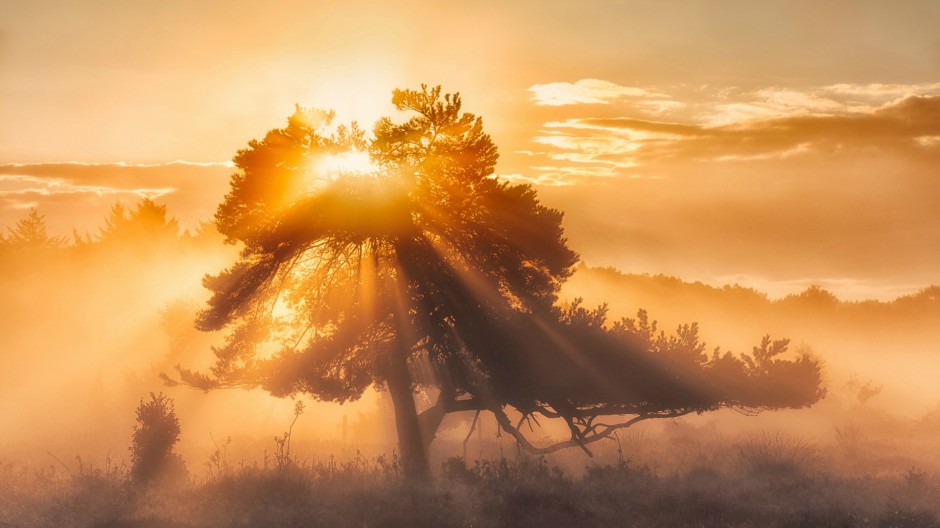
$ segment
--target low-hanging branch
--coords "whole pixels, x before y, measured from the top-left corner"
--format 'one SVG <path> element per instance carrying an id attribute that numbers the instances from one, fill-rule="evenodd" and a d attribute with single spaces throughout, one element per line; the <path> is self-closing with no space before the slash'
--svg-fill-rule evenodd
<path id="1" fill-rule="evenodd" d="M 552 453 L 567 448 L 578 447 L 590 456 L 594 456 L 586 445 L 609 438 L 611 434 L 620 429 L 626 428 L 645 420 L 657 418 L 675 418 L 690 414 L 693 410 L 686 410 L 655 414 L 645 414 L 636 416 L 624 422 L 613 424 L 596 424 L 604 428 L 599 431 L 595 431 L 588 434 L 576 433 L 576 426 L 569 420 L 569 425 L 572 429 L 572 436 L 570 440 L 558 442 L 542 447 L 534 446 L 517 427 L 512 425 L 511 421 L 502 408 L 496 408 L 492 410 L 500 427 L 512 436 L 520 447 L 531 454 L 543 455 Z"/>

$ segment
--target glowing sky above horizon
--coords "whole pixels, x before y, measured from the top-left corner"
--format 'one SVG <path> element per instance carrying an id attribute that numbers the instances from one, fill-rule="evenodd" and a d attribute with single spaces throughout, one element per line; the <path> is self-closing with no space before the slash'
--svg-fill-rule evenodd
<path id="1" fill-rule="evenodd" d="M 249 141 L 282 124 L 295 105 L 335 108 L 339 121 L 361 120 L 368 128 L 374 118 L 391 113 L 390 90 L 426 82 L 462 93 L 466 109 L 482 116 L 502 155 L 496 172 L 508 179 L 536 184 L 545 203 L 565 210 L 569 239 L 588 264 L 616 267 L 628 272 L 664 273 L 713 283 L 738 282 L 778 294 L 818 282 L 849 298 L 888 298 L 940 281 L 940 32 L 940 4 L 928 1 L 657 2 L 653 1 L 385 2 L 165 2 L 0 0 L 0 225 L 10 225 L 30 207 L 38 207 L 56 231 L 95 230 L 113 201 L 156 196 L 187 226 L 208 219 L 225 190 L 230 158 Z"/>

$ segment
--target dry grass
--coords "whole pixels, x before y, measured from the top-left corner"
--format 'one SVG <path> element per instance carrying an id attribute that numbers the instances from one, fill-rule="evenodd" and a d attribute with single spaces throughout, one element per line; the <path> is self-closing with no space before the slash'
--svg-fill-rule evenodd
<path id="1" fill-rule="evenodd" d="M 607 527 L 714 526 L 772 527 L 779 526 L 937 527 L 940 514 L 940 481 L 935 474 L 915 468 L 884 475 L 842 476 L 832 472 L 815 444 L 780 433 L 763 433 L 699 448 L 714 455 L 711 460 L 733 460 L 733 464 L 710 468 L 703 464 L 685 471 L 660 472 L 614 455 L 610 463 L 591 463 L 575 476 L 544 459 L 521 456 L 477 460 L 469 464 L 460 458 L 445 459 L 433 481 L 414 483 L 402 479 L 399 461 L 393 456 L 368 457 L 358 454 L 343 461 L 327 456 L 311 462 L 270 465 L 248 463 L 217 465 L 200 477 L 165 481 L 150 487 L 137 486 L 122 466 L 109 464 L 101 469 L 84 464 L 70 474 L 57 465 L 31 469 L 8 463 L 0 467 L 0 527 L 246 527 L 315 526 L 338 527 L 545 527 L 564 526 Z"/>

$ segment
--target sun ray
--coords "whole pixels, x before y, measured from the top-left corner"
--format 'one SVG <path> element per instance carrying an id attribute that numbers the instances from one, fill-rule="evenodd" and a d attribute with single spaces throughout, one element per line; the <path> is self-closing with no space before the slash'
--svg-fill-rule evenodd
<path id="1" fill-rule="evenodd" d="M 622 394 L 625 389 L 617 384 L 609 375 L 598 368 L 580 351 L 576 345 L 552 327 L 538 315 L 532 314 L 532 322 L 537 333 L 542 335 L 555 348 L 564 354 L 587 375 L 600 387 L 609 394 L 613 395 Z M 485 303 L 491 304 L 501 301 L 514 301 L 506 298 L 497 288 L 477 271 L 469 267 L 454 265 L 453 260 L 445 257 L 453 252 L 444 245 L 441 240 L 430 237 L 425 237 L 431 247 L 456 275 L 470 293 Z M 529 338 L 524 330 L 506 325 L 505 330 L 516 339 L 522 341 Z M 454 337 L 461 343 L 462 339 L 454 331 Z"/>

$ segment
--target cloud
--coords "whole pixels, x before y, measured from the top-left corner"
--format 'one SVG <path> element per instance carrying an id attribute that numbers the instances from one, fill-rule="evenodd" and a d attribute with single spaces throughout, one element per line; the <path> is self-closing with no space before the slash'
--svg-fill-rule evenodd
<path id="1" fill-rule="evenodd" d="M 730 124 L 746 121 L 776 118 L 793 115 L 826 115 L 845 112 L 849 110 L 849 105 L 830 98 L 817 95 L 813 93 L 791 89 L 771 88 L 764 88 L 752 94 L 749 101 L 741 101 L 714 105 L 712 109 L 701 116 L 701 120 L 710 125 L 715 126 Z"/>
<path id="2" fill-rule="evenodd" d="M 41 162 L 11 163 L 0 165 L 3 167 L 31 167 L 54 166 L 73 166 L 96 167 L 132 167 L 143 168 L 166 167 L 177 165 L 182 166 L 205 167 L 223 167 L 232 168 L 235 166 L 233 161 L 209 162 L 198 162 L 182 160 L 174 160 L 174 161 L 162 163 L 129 163 L 122 161 L 98 162 L 76 161 L 54 162 Z"/>
<path id="3" fill-rule="evenodd" d="M 806 153 L 811 152 L 811 143 L 805 142 L 797 145 L 791 148 L 783 150 L 778 150 L 762 153 L 745 155 L 743 154 L 728 154 L 716 157 L 711 160 L 717 162 L 730 161 L 744 161 L 767 160 L 779 160 L 786 159 Z"/>
<path id="4" fill-rule="evenodd" d="M 802 152 L 821 152 L 830 154 L 840 151 L 867 150 L 894 151 L 899 155 L 910 155 L 914 145 L 927 146 L 921 138 L 940 135 L 940 96 L 910 96 L 885 105 L 872 111 L 860 111 L 818 115 L 810 113 L 703 128 L 699 135 L 686 141 L 679 140 L 664 148 L 673 156 L 693 156 L 697 159 L 719 161 L 735 155 L 765 155 L 789 151 L 799 147 Z"/>
<path id="5" fill-rule="evenodd" d="M 708 87 L 698 94 L 703 98 L 696 106 L 698 110 L 697 122 L 715 126 L 754 120 L 792 116 L 819 115 L 837 115 L 871 113 L 886 105 L 890 105 L 908 97 L 940 95 L 940 83 L 925 83 L 921 84 L 840 84 L 818 87 L 807 87 L 800 89 L 771 86 L 752 91 L 730 88 L 710 92 Z"/>
<path id="6" fill-rule="evenodd" d="M 92 194 L 99 197 L 110 195 L 131 195 L 141 198 L 145 197 L 154 199 L 176 191 L 173 187 L 157 188 L 146 188 L 124 189 L 101 185 L 86 185 L 74 184 L 60 178 L 48 178 L 25 175 L 5 174 L 0 176 L 0 197 L 9 198 L 17 196 L 32 195 L 49 196 L 59 194 Z"/>
<path id="7" fill-rule="evenodd" d="M 877 99 L 886 100 L 912 95 L 933 95 L 940 94 L 940 83 L 900 84 L 882 84 L 878 83 L 866 84 L 852 84 L 845 83 L 826 86 L 821 90 L 844 96 L 860 96 Z"/>
<path id="8" fill-rule="evenodd" d="M 678 136 L 701 135 L 703 130 L 701 126 L 677 123 L 650 121 L 641 119 L 621 117 L 595 118 L 571 119 L 546 123 L 546 126 L 560 128 L 573 128 L 592 129 L 602 131 L 623 131 L 646 132 L 660 134 L 665 137 Z"/>
<path id="9" fill-rule="evenodd" d="M 495 177 L 513 184 L 525 184 L 541 186 L 566 186 L 575 185 L 574 181 L 564 175 L 554 174 L 550 172 L 540 173 L 536 178 L 528 175 L 517 173 L 500 174 Z"/>
<path id="10" fill-rule="evenodd" d="M 637 98 L 666 98 L 667 96 L 641 88 L 629 87 L 598 79 L 583 79 L 574 83 L 564 82 L 555 82 L 534 85 L 529 88 L 537 105 L 552 106 L 557 106 L 587 104 L 609 104 L 613 101 L 626 97 Z"/>
<path id="11" fill-rule="evenodd" d="M 935 147 L 940 146 L 940 135 L 935 135 L 931 136 L 919 136 L 914 138 L 915 142 L 921 146 L 927 148 L 931 148 Z"/>
<path id="12" fill-rule="evenodd" d="M 670 136 L 677 135 L 700 135 L 702 130 L 700 126 L 666 122 L 658 122 L 632 118 L 616 117 L 612 118 L 594 118 L 570 119 L 563 121 L 546 122 L 545 126 L 550 128 L 591 129 L 606 131 L 623 131 L 646 132 Z"/>
<path id="13" fill-rule="evenodd" d="M 577 118 L 546 122 L 543 130 L 531 140 L 543 149 L 530 151 L 531 157 L 570 162 L 572 167 L 607 166 L 604 177 L 633 174 L 618 169 L 644 167 L 671 160 L 720 163 L 741 161 L 776 160 L 803 156 L 848 154 L 859 151 L 892 151 L 899 156 L 940 156 L 940 96 L 913 95 L 898 99 L 879 107 L 861 110 L 814 97 L 798 95 L 791 90 L 765 91 L 765 98 L 773 105 L 760 112 L 742 111 L 735 120 L 713 124 L 709 119 L 697 124 L 656 121 L 631 117 Z M 595 169 L 581 173 L 582 179 L 600 173 Z M 720 105 L 728 118 L 729 104 Z M 577 175 L 578 170 L 569 170 L 570 174 Z M 556 166 L 551 172 L 560 173 Z"/>
<path id="14" fill-rule="evenodd" d="M 562 186 L 578 185 L 593 180 L 611 178 L 618 176 L 618 172 L 614 167 L 608 166 L 576 166 L 556 164 L 557 165 L 536 165 L 531 167 L 537 171 L 538 175 L 537 179 L 532 180 L 544 185 L 550 183 L 553 185 Z"/>
<path id="15" fill-rule="evenodd" d="M 703 279 L 740 274 L 763 277 L 767 281 L 818 281 L 836 277 L 865 291 L 864 284 L 901 285 L 940 283 L 940 210 L 935 206 L 940 187 L 936 169 L 940 164 L 940 93 L 933 84 L 915 85 L 855 85 L 804 87 L 670 87 L 672 99 L 684 103 L 655 116 L 636 103 L 643 98 L 610 99 L 607 105 L 559 107 L 547 112 L 518 159 L 525 168 L 512 170 L 538 186 L 546 204 L 566 211 L 565 229 L 573 245 L 591 265 L 613 266 L 631 272 L 656 272 Z"/>
<path id="16" fill-rule="evenodd" d="M 661 116 L 677 112 L 688 107 L 687 103 L 669 99 L 649 99 L 635 102 L 634 106 L 642 110 L 644 113 L 655 116 Z"/>

